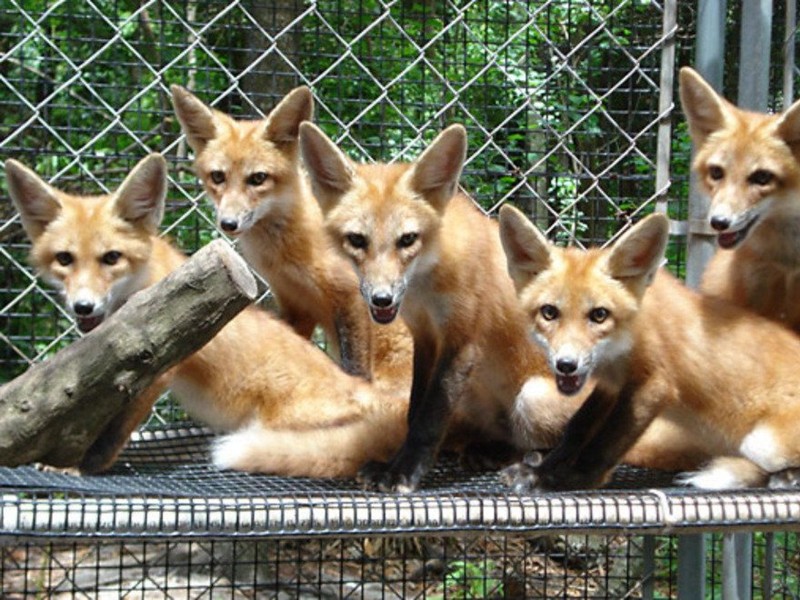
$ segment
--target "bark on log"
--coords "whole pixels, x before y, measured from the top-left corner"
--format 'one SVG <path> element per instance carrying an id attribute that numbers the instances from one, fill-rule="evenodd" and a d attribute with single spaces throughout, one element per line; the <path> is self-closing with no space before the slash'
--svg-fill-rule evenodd
<path id="1" fill-rule="evenodd" d="M 77 464 L 108 422 L 162 373 L 205 345 L 226 323 L 255 299 L 257 285 L 245 262 L 221 239 L 206 246 L 165 279 L 133 296 L 115 313 L 96 329 L 47 360 L 33 366 L 17 378 L 0 387 L 0 465 L 12 466 L 38 461 L 55 466 L 71 466 Z"/>

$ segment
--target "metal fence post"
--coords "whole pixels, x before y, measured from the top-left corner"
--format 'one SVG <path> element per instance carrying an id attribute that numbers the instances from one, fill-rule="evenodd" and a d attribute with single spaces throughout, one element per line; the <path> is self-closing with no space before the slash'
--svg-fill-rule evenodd
<path id="1" fill-rule="evenodd" d="M 723 76 L 727 0 L 698 0 L 698 13 L 695 62 L 695 69 L 716 89 L 721 91 Z M 686 283 L 691 287 L 698 287 L 705 266 L 713 254 L 715 249 L 712 230 L 706 224 L 708 201 L 700 190 L 692 174 L 688 210 Z"/>
<path id="2" fill-rule="evenodd" d="M 796 0 L 786 0 L 785 7 L 785 31 L 782 54 L 783 62 L 783 110 L 788 109 L 793 102 L 794 96 L 795 52 L 795 37 L 797 32 L 796 9 Z"/>
<path id="3" fill-rule="evenodd" d="M 740 39 L 740 52 L 737 103 L 743 108 L 760 111 L 768 110 L 771 31 L 773 13 L 771 0 L 743 0 Z M 748 599 L 752 597 L 752 576 L 753 534 L 748 533 L 725 535 L 723 545 L 723 587 L 725 598 Z"/>
<path id="4" fill-rule="evenodd" d="M 752 561 L 753 553 L 752 542 L 753 538 L 751 533 L 727 533 L 723 535 L 722 566 L 722 587 L 724 600 L 749 600 L 752 596 Z"/>
<path id="5" fill-rule="evenodd" d="M 695 68 L 716 89 L 722 88 L 727 0 L 698 0 L 698 13 L 695 62 Z M 705 226 L 709 200 L 699 191 L 695 178 L 692 174 L 688 210 L 686 284 L 692 287 L 698 286 L 705 266 L 715 251 L 713 238 Z M 702 599 L 705 595 L 705 537 L 701 534 L 680 536 L 678 548 L 678 593 L 681 600 Z"/>
<path id="6" fill-rule="evenodd" d="M 677 563 L 677 583 L 678 597 L 682 600 L 703 600 L 705 596 L 706 565 L 705 561 L 706 547 L 706 536 L 701 534 L 679 536 Z"/>

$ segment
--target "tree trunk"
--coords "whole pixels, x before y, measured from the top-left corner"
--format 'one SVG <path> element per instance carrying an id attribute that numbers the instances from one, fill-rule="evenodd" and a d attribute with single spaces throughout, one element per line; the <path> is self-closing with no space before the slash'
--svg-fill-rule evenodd
<path id="1" fill-rule="evenodd" d="M 168 277 L 131 297 L 129 301 L 95 330 L 0 388 L 0 464 L 10 466 L 39 461 L 55 466 L 74 466 L 110 420 L 149 386 L 162 373 L 202 347 L 232 318 L 253 301 L 257 292 L 256 282 L 245 263 L 225 242 L 218 240 L 202 249 Z"/>
<path id="2" fill-rule="evenodd" d="M 285 30 L 299 15 L 305 7 L 303 3 L 293 0 L 282 0 L 276 3 L 267 3 L 256 1 L 249 1 L 243 4 L 262 29 L 252 26 L 246 30 L 245 39 L 246 52 L 242 53 L 237 68 L 241 71 L 248 69 L 248 73 L 241 79 L 241 90 L 264 111 L 268 112 L 285 94 L 301 83 L 298 74 L 299 65 L 296 65 L 300 40 L 299 27 L 292 30 Z"/>

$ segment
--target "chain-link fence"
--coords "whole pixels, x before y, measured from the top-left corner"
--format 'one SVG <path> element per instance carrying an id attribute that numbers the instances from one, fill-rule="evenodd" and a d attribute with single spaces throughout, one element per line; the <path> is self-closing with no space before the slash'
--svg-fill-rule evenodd
<path id="1" fill-rule="evenodd" d="M 506 201 L 522 207 L 560 238 L 584 243 L 604 241 L 629 219 L 651 209 L 667 188 L 656 189 L 656 171 L 664 171 L 660 181 L 669 183 L 669 162 L 656 165 L 659 128 L 669 127 L 673 89 L 660 89 L 662 51 L 669 43 L 685 49 L 692 34 L 666 22 L 662 4 L 638 1 L 422 2 L 212 2 L 27 1 L 9 0 L 0 9 L 0 120 L 3 128 L 0 155 L 20 159 L 58 187 L 92 193 L 114 188 L 135 162 L 148 152 L 163 151 L 171 163 L 171 187 L 164 231 L 189 253 L 216 235 L 212 210 L 191 172 L 187 150 L 171 108 L 168 88 L 173 82 L 185 85 L 211 105 L 239 116 L 260 116 L 296 84 L 310 85 L 317 101 L 316 121 L 353 157 L 362 160 L 410 159 L 447 124 L 459 121 L 468 127 L 470 147 L 463 187 L 490 213 Z M 0 372 L 6 380 L 76 336 L 53 291 L 39 284 L 26 262 L 28 243 L 3 189 L 0 207 L 0 250 L 2 326 Z M 673 152 L 686 162 L 687 141 Z"/>
<path id="2" fill-rule="evenodd" d="M 218 236 L 211 207 L 191 170 L 188 150 L 170 106 L 169 84 L 180 83 L 217 108 L 243 118 L 264 115 L 290 88 L 305 83 L 315 92 L 317 123 L 353 157 L 362 161 L 410 159 L 447 124 L 461 121 L 469 131 L 469 151 L 463 186 L 489 214 L 507 201 L 524 209 L 561 242 L 601 243 L 643 213 L 665 208 L 677 224 L 687 219 L 690 143 L 675 100 L 675 68 L 692 63 L 700 2 L 669 0 L 457 0 L 265 1 L 261 0 L 4 0 L 0 5 L 0 158 L 20 159 L 58 187 L 92 194 L 113 189 L 146 152 L 163 151 L 170 164 L 170 191 L 163 231 L 189 253 Z M 637 538 L 602 538 L 600 549 L 565 538 L 541 541 L 564 546 L 542 550 L 537 540 L 504 537 L 497 547 L 443 539 L 417 541 L 422 549 L 358 540 L 354 550 L 344 542 L 308 541 L 319 546 L 305 556 L 305 542 L 271 541 L 260 548 L 262 560 L 248 558 L 253 547 L 234 543 L 230 560 L 220 541 L 154 546 L 137 540 L 129 546 L 8 546 L 0 570 L 5 591 L 33 597 L 42 590 L 106 590 L 110 598 L 134 590 L 191 591 L 198 587 L 231 596 L 243 587 L 237 569 L 266 564 L 272 571 L 265 585 L 293 586 L 314 596 L 342 596 L 350 579 L 363 598 L 365 582 L 398 580 L 399 596 L 466 597 L 476 560 L 485 567 L 475 578 L 494 596 L 514 597 L 521 578 L 529 597 L 584 596 L 675 596 L 675 537 L 643 540 L 654 546 L 644 553 Z M 29 246 L 0 179 L 0 384 L 79 336 L 54 291 L 38 280 L 26 261 Z M 793 96 L 795 28 L 792 1 L 773 4 L 769 106 L 779 108 Z M 774 541 L 755 548 L 784 575 L 771 587 L 779 597 L 798 597 L 796 536 L 786 535 L 776 555 Z M 729 1 L 724 90 L 734 100 L 740 47 L 749 52 L 740 2 Z M 683 275 L 684 239 L 675 235 L 669 253 L 671 267 Z M 319 557 L 339 553 L 335 581 L 324 575 Z M 719 553 L 715 542 L 706 558 L 715 590 Z M 261 575 L 246 572 L 249 586 L 262 587 Z M 767 579 L 772 567 L 761 572 L 753 565 L 753 579 Z M 177 581 L 158 580 L 161 564 Z M 386 558 L 392 568 L 405 568 L 387 577 Z M 451 553 L 445 569 L 438 555 Z M 496 568 L 512 554 L 511 567 Z M 421 583 L 407 574 L 420 572 Z"/>

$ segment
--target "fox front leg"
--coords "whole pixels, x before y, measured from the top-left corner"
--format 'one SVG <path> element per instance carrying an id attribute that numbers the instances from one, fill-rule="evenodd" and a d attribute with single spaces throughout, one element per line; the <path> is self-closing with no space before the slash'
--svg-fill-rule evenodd
<path id="1" fill-rule="evenodd" d="M 334 320 L 334 325 L 338 340 L 339 356 L 343 370 L 352 375 L 364 378 L 370 382 L 372 378 L 372 366 L 371 323 L 367 308 L 363 302 L 359 301 L 337 310 Z"/>
<path id="2" fill-rule="evenodd" d="M 609 473 L 618 463 L 626 450 L 631 446 L 653 418 L 650 414 L 645 415 L 633 408 L 633 387 L 629 386 L 616 394 L 597 387 L 569 422 L 559 444 L 546 456 L 539 458 L 538 453 L 529 454 L 524 462 L 513 465 L 501 472 L 501 479 L 519 494 L 536 490 L 561 490 L 595 488 L 605 483 Z"/>
<path id="3" fill-rule="evenodd" d="M 433 466 L 450 419 L 453 403 L 461 396 L 467 379 L 474 363 L 473 353 L 469 349 L 456 352 L 446 349 L 442 352 L 432 371 L 429 366 L 434 355 L 415 345 L 414 360 L 414 375 L 409 412 L 409 430 L 403 446 L 389 463 L 368 463 L 359 474 L 359 480 L 367 487 L 383 491 L 412 492 L 417 488 L 422 478 Z"/>
<path id="4" fill-rule="evenodd" d="M 86 452 L 79 466 L 81 474 L 89 475 L 101 473 L 111 468 L 116 461 L 118 456 L 127 443 L 132 433 L 150 412 L 153 406 L 160 396 L 166 389 L 166 376 L 162 375 L 159 379 L 142 393 L 129 405 L 123 408 L 108 424 Z"/>

